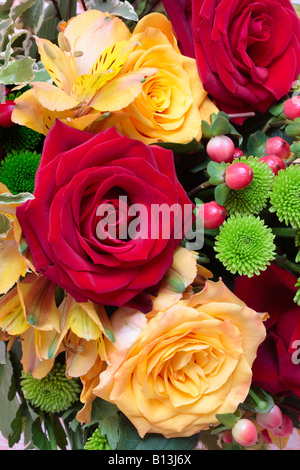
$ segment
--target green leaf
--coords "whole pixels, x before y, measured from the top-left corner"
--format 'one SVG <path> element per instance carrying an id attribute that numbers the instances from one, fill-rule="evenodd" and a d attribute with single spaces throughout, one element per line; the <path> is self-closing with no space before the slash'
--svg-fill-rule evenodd
<path id="1" fill-rule="evenodd" d="M 13 2 L 13 0 L 6 0 L 6 1 L 4 0 L 4 4 L 3 2 L 1 2 L 0 7 L 0 12 L 4 12 L 5 11 L 9 12 L 12 6 Z"/>
<path id="2" fill-rule="evenodd" d="M 47 438 L 41 425 L 40 417 L 39 417 L 33 421 L 31 429 L 32 429 L 32 441 L 33 443 L 38 449 L 43 450 L 51 450 L 50 442 Z"/>
<path id="3" fill-rule="evenodd" d="M 118 408 L 114 405 L 104 400 L 98 398 L 93 401 L 91 417 L 91 422 L 87 425 L 91 425 L 97 423 L 100 425 L 102 435 L 106 435 L 109 444 L 112 449 L 116 449 L 119 441 L 119 431 L 120 413 Z"/>
<path id="4" fill-rule="evenodd" d="M 196 173 L 206 168 L 208 164 L 211 160 L 210 157 L 206 156 L 205 156 L 203 160 L 197 165 L 194 167 L 190 169 L 191 173 Z"/>
<path id="5" fill-rule="evenodd" d="M 0 204 L 21 204 L 27 201 L 28 200 L 34 199 L 34 198 L 33 194 L 29 193 L 21 193 L 14 195 L 13 195 L 9 193 L 2 193 L 0 196 Z"/>
<path id="6" fill-rule="evenodd" d="M 195 139 L 190 140 L 192 141 L 182 144 L 174 142 L 157 142 L 154 144 L 150 144 L 152 145 L 159 146 L 163 148 L 172 150 L 175 153 L 179 154 L 188 153 L 192 153 L 202 151 L 204 150 L 204 147 Z"/>
<path id="7" fill-rule="evenodd" d="M 23 423 L 24 411 L 27 407 L 26 404 L 21 404 L 17 411 L 16 415 L 14 419 L 11 424 L 11 428 L 12 430 L 10 434 L 8 439 L 9 445 L 9 447 L 13 447 L 13 445 L 19 442 L 23 429 Z"/>
<path id="8" fill-rule="evenodd" d="M 273 104 L 272 104 L 268 110 L 273 116 L 281 116 L 279 115 L 283 114 L 284 108 L 284 101 L 280 102 L 276 102 Z"/>
<path id="9" fill-rule="evenodd" d="M 54 415 L 53 414 L 53 418 L 52 427 L 57 445 L 63 450 L 66 450 L 68 443 L 65 430 L 64 429 L 58 416 Z"/>
<path id="10" fill-rule="evenodd" d="M 0 364 L 0 404 L 1 402 L 0 411 L 0 431 L 7 440 L 11 432 L 11 423 L 15 417 L 19 406 L 16 396 L 13 400 L 9 400 L 8 396 L 12 377 L 13 370 L 11 364 L 8 359 L 5 364 Z"/>
<path id="11" fill-rule="evenodd" d="M 35 60 L 28 57 L 23 57 L 20 59 L 9 62 L 7 66 L 1 68 L 0 73 L 0 82 L 6 84 L 4 85 L 14 84 L 16 85 L 29 82 L 34 78 L 33 67 Z"/>
<path id="12" fill-rule="evenodd" d="M 36 34 L 37 32 L 40 28 L 43 22 L 44 18 L 44 2 L 41 0 L 35 0 L 35 1 L 32 6 L 31 6 L 22 13 L 19 18 L 20 20 L 23 24 L 25 28 L 29 28 L 29 30 Z"/>
<path id="13" fill-rule="evenodd" d="M 240 409 L 247 410 L 256 413 L 268 413 L 270 410 L 274 405 L 274 401 L 272 397 L 272 396 L 262 389 L 252 386 L 250 391 L 245 401 L 241 404 L 239 406 Z M 260 402 L 264 403 L 264 407 L 263 408 L 257 405 L 253 398 L 253 393 L 251 397 L 251 390 L 254 392 Z"/>
<path id="14" fill-rule="evenodd" d="M 247 144 L 247 149 L 249 154 L 253 156 L 259 156 L 259 157 L 263 155 L 265 150 L 265 144 L 267 140 L 267 137 L 265 133 L 261 131 L 258 131 L 253 134 L 250 135 Z"/>
<path id="15" fill-rule="evenodd" d="M 214 122 L 212 126 L 213 137 L 214 136 L 216 136 L 230 134 L 232 127 L 230 123 L 226 118 L 222 116 L 218 116 Z"/>
<path id="16" fill-rule="evenodd" d="M 210 176 L 209 181 L 211 184 L 216 185 L 224 183 L 224 177 L 226 170 L 227 166 L 224 162 L 220 163 L 214 162 L 215 161 L 210 161 L 207 166 L 207 171 L 209 175 Z"/>
<path id="17" fill-rule="evenodd" d="M 296 137 L 300 136 L 300 118 L 296 118 L 294 121 L 294 123 L 292 124 L 287 125 L 285 129 L 286 134 L 287 134 L 292 137 Z M 298 122 L 296 121 L 299 120 Z"/>
<path id="18" fill-rule="evenodd" d="M 290 150 L 294 153 L 298 155 L 300 154 L 300 142 L 296 142 L 294 143 L 290 146 Z"/>
<path id="19" fill-rule="evenodd" d="M 229 428 L 232 428 L 236 422 L 240 419 L 241 414 L 239 410 L 234 414 L 233 413 L 217 414 L 216 413 L 216 417 L 220 423 Z"/>
<path id="20" fill-rule="evenodd" d="M 89 3 L 90 7 L 104 12 L 110 13 L 117 16 L 121 16 L 123 18 L 137 22 L 139 19 L 132 5 L 128 1 L 114 0 L 105 0 L 107 1 L 99 0 L 92 0 Z"/>
<path id="21" fill-rule="evenodd" d="M 148 434 L 142 439 L 137 432 L 135 428 L 129 420 L 123 415 L 121 415 L 120 426 L 120 438 L 118 450 L 179 450 L 194 450 L 198 441 L 198 434 L 185 438 L 172 438 L 168 439 L 159 434 Z"/>
<path id="22" fill-rule="evenodd" d="M 224 206 L 228 198 L 230 191 L 230 189 L 225 182 L 216 186 L 214 193 L 215 200 L 219 205 Z"/>
<path id="23" fill-rule="evenodd" d="M 203 120 L 202 119 L 201 125 L 202 133 L 202 137 L 208 139 L 210 139 L 213 135 L 212 128 L 210 124 L 207 121 Z"/>

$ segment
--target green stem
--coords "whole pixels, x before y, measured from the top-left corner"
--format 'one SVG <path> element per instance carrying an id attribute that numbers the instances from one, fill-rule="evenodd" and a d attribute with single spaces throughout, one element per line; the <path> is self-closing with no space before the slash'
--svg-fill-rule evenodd
<path id="1" fill-rule="evenodd" d="M 277 261 L 275 258 L 274 262 L 279 266 L 285 269 L 289 269 L 297 273 L 300 273 L 300 264 L 297 264 L 291 261 L 287 260 L 286 260 L 283 262 Z"/>
<path id="2" fill-rule="evenodd" d="M 62 21 L 63 19 L 60 12 L 57 0 L 52 0 L 53 5 L 55 9 L 57 18 L 60 20 L 58 21 Z"/>
<path id="3" fill-rule="evenodd" d="M 297 154 L 295 154 L 293 155 L 286 160 L 285 163 L 286 167 L 290 166 L 293 162 L 299 158 L 299 155 Z"/>
<path id="4" fill-rule="evenodd" d="M 54 432 L 53 430 L 54 422 L 53 414 L 51 413 L 49 413 L 49 422 L 48 419 L 45 419 L 45 423 L 48 434 L 49 439 L 50 443 L 50 450 L 57 450 L 57 445 Z"/>
<path id="5" fill-rule="evenodd" d="M 264 409 L 267 407 L 267 402 L 263 400 L 262 400 L 254 393 L 252 389 L 251 390 L 250 388 L 249 393 L 250 396 L 257 406 L 259 408 L 263 410 Z"/>
<path id="6" fill-rule="evenodd" d="M 189 198 L 190 197 L 201 190 L 214 185 L 208 181 L 205 182 L 191 190 L 188 194 Z"/>
<path id="7" fill-rule="evenodd" d="M 273 234 L 280 237 L 289 238 L 295 238 L 296 234 L 296 229 L 290 228 L 278 227 L 280 228 L 272 228 L 272 230 Z"/>

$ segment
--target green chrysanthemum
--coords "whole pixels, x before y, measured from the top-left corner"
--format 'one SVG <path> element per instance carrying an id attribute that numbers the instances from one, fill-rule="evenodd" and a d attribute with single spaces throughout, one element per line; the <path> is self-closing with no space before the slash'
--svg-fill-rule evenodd
<path id="1" fill-rule="evenodd" d="M 29 150 L 34 151 L 43 138 L 43 135 L 25 126 L 16 125 L 9 128 L 0 128 L 0 146 L 5 154 L 9 153 L 13 151 Z"/>
<path id="2" fill-rule="evenodd" d="M 298 289 L 294 298 L 295 299 L 293 299 L 296 304 L 300 306 L 300 278 L 298 278 L 297 283 L 296 281 L 295 287 L 299 288 Z"/>
<path id="3" fill-rule="evenodd" d="M 274 236 L 270 228 L 264 225 L 264 221 L 257 216 L 251 215 L 234 215 L 227 219 L 220 228 L 220 232 L 216 239 L 214 248 L 217 253 L 216 258 L 218 258 L 228 271 L 234 274 L 245 275 L 250 277 L 266 269 L 275 256 L 275 251 Z"/>
<path id="4" fill-rule="evenodd" d="M 300 228 L 300 167 L 298 164 L 289 166 L 285 171 L 280 171 L 274 179 L 273 190 L 270 199 L 271 204 L 270 211 L 275 212 L 280 222 L 284 221 L 286 225 L 289 225 L 294 228 Z"/>
<path id="5" fill-rule="evenodd" d="M 0 181 L 14 194 L 25 192 L 34 193 L 35 177 L 40 161 L 41 155 L 31 151 L 25 150 L 26 151 L 14 152 L 7 155 L 0 165 Z"/>
<path id="6" fill-rule="evenodd" d="M 32 403 L 32 405 L 39 408 L 43 411 L 57 413 L 67 410 L 78 398 L 80 391 L 80 387 L 75 379 L 68 379 L 65 374 L 66 366 L 57 363 L 45 377 L 41 379 L 37 379 L 23 371 L 21 378 L 21 387 L 27 400 Z"/>
<path id="7" fill-rule="evenodd" d="M 100 426 L 94 432 L 92 436 L 88 439 L 84 447 L 85 450 L 111 450 L 111 448 L 108 442 L 107 436 L 106 435 L 102 435 Z"/>
<path id="8" fill-rule="evenodd" d="M 258 157 L 249 156 L 248 158 L 244 156 L 238 159 L 235 159 L 234 162 L 240 162 L 248 164 L 253 169 L 253 179 L 251 183 L 243 189 L 237 190 L 231 190 L 225 205 L 228 215 L 239 214 L 259 214 L 266 206 L 271 193 L 272 186 L 274 178 L 274 174 L 270 168 L 266 163 L 260 162 Z"/>

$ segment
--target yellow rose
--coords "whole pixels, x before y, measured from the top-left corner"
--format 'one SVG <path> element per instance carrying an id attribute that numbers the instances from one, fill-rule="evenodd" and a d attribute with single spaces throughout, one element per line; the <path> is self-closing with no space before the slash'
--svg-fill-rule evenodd
<path id="1" fill-rule="evenodd" d="M 121 71 L 121 75 L 131 72 L 137 72 L 141 69 L 158 68 L 157 72 L 150 77 L 146 77 L 143 86 L 142 91 L 131 104 L 122 110 L 128 117 L 119 119 L 117 115 L 113 121 L 103 121 L 103 126 L 114 124 L 120 133 L 129 137 L 140 140 L 147 144 L 160 141 L 184 143 L 194 139 L 201 140 L 201 120 L 209 121 L 210 115 L 219 112 L 207 95 L 200 80 L 195 59 L 183 56 L 178 49 L 177 42 L 173 34 L 171 24 L 164 15 L 157 13 L 152 13 L 141 19 L 132 33 L 131 40 L 138 44 L 130 55 Z"/>
<path id="2" fill-rule="evenodd" d="M 141 313 L 128 309 L 124 312 L 122 308 L 115 312 L 112 322 L 116 339 L 129 328 L 137 331 L 132 336 L 133 343 L 125 349 L 120 349 L 111 356 L 110 361 L 111 365 L 100 375 L 100 384 L 93 390 L 96 395 L 115 404 L 133 423 L 141 437 L 148 433 L 161 433 L 167 438 L 189 436 L 219 423 L 214 415 L 221 413 L 232 413 L 247 396 L 252 378 L 251 366 L 256 356 L 258 346 L 265 339 L 265 329 L 263 325 L 263 316 L 249 308 L 220 282 L 207 281 L 205 287 L 201 292 L 158 313 L 146 322 L 139 320 Z M 122 329 L 118 318 L 121 314 L 125 317 L 127 327 Z"/>

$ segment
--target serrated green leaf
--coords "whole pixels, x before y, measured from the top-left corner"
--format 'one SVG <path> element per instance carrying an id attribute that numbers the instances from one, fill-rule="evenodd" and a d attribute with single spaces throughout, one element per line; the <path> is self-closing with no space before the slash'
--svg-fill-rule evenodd
<path id="1" fill-rule="evenodd" d="M 9 62 L 7 66 L 1 68 L 0 73 L 0 83 L 4 83 L 6 85 L 12 84 L 16 85 L 29 82 L 34 78 L 33 67 L 35 60 L 28 57 L 23 57 L 20 59 Z"/>
<path id="2" fill-rule="evenodd" d="M 35 0 L 35 2 L 27 9 L 20 15 L 20 19 L 25 27 L 30 29 L 29 30 L 36 34 L 43 22 L 44 18 L 44 2 L 41 0 Z"/>
<path id="3" fill-rule="evenodd" d="M 185 438 L 172 438 L 168 439 L 159 434 L 148 434 L 142 439 L 138 434 L 135 428 L 129 420 L 122 414 L 120 421 L 120 438 L 118 450 L 172 450 L 194 450 L 198 441 L 198 435 L 196 434 L 193 436 Z"/>
<path id="4" fill-rule="evenodd" d="M 225 182 L 221 184 L 217 185 L 214 191 L 214 196 L 215 200 L 219 205 L 223 206 L 225 205 L 228 198 L 230 191 L 230 189 Z"/>

